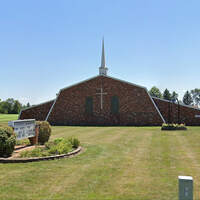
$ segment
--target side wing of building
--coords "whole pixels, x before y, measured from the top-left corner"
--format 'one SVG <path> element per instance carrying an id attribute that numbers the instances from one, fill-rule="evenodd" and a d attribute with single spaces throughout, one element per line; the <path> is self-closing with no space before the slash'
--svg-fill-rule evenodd
<path id="1" fill-rule="evenodd" d="M 46 119 L 47 115 L 55 100 L 50 100 L 52 101 L 45 102 L 31 107 L 23 110 L 21 110 L 19 117 L 19 119 L 35 119 L 41 121 L 47 120 Z"/>
<path id="2" fill-rule="evenodd" d="M 173 103 L 169 101 L 153 97 L 153 99 L 155 103 L 159 109 L 166 122 L 173 123 L 179 123 L 177 122 L 184 123 L 189 126 L 196 125 L 200 126 L 200 109 L 194 108 L 190 106 L 184 105 L 180 105 L 179 107 L 177 103 Z M 179 120 L 178 118 L 179 115 Z"/>
<path id="3" fill-rule="evenodd" d="M 53 125 L 123 125 L 150 126 L 157 125 L 161 125 L 164 121 L 164 120 L 157 107 L 145 88 L 121 80 L 106 76 L 98 76 L 82 82 L 72 86 L 62 89 L 57 97 L 57 99 L 52 107 L 48 116 L 48 121 Z M 103 95 L 102 100 L 100 94 L 102 88 Z M 87 112 L 89 108 L 90 113 Z M 102 104 L 102 110 L 101 107 L 101 102 Z"/>

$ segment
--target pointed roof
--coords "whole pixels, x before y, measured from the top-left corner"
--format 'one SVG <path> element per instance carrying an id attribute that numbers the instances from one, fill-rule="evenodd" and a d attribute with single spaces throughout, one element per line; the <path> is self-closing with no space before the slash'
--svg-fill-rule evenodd
<path id="1" fill-rule="evenodd" d="M 104 43 L 104 38 L 103 36 L 102 43 L 102 50 L 101 63 L 101 68 L 106 68 L 105 63 L 105 56 Z"/>
<path id="2" fill-rule="evenodd" d="M 107 72 L 108 68 L 106 66 L 105 61 L 105 57 L 104 42 L 104 37 L 102 40 L 102 49 L 101 62 L 101 66 L 99 68 L 99 75 L 107 75 Z"/>

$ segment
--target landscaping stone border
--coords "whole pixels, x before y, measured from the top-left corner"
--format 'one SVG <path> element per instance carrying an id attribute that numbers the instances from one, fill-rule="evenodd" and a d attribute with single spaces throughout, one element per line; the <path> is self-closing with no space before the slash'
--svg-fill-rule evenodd
<path id="1" fill-rule="evenodd" d="M 82 151 L 82 147 L 81 146 L 79 147 L 75 150 L 66 154 L 58 155 L 44 157 L 26 158 L 0 158 L 0 163 L 22 163 L 35 162 L 40 161 L 51 160 L 65 158 L 70 157 L 77 154 Z"/>

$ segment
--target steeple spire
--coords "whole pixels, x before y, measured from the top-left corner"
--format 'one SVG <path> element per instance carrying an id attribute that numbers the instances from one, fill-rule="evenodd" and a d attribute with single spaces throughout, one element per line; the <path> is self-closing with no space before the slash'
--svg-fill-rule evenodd
<path id="1" fill-rule="evenodd" d="M 105 75 L 106 76 L 107 75 L 107 71 L 108 69 L 105 64 L 105 58 L 104 43 L 104 37 L 102 40 L 102 51 L 101 62 L 101 66 L 99 68 L 99 75 Z"/>

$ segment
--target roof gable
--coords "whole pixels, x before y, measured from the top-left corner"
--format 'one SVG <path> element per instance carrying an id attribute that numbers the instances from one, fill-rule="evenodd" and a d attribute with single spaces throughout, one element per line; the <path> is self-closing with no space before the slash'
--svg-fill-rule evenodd
<path id="1" fill-rule="evenodd" d="M 149 93 L 147 89 L 147 88 L 144 87 L 139 85 L 135 84 L 122 80 L 112 77 L 108 76 L 100 75 L 93 77 L 80 82 L 72 85 L 70 86 L 68 86 L 60 90 L 58 95 L 57 96 L 57 97 L 54 102 L 46 118 L 47 121 L 55 105 L 57 100 L 59 97 L 62 91 L 66 90 L 79 85 L 88 81 L 95 79 L 99 77 L 103 77 L 117 81 L 130 85 L 136 87 L 143 89 L 147 94 L 156 110 L 158 113 L 163 122 L 165 122 L 164 118 L 163 117 L 155 103 Z"/>

